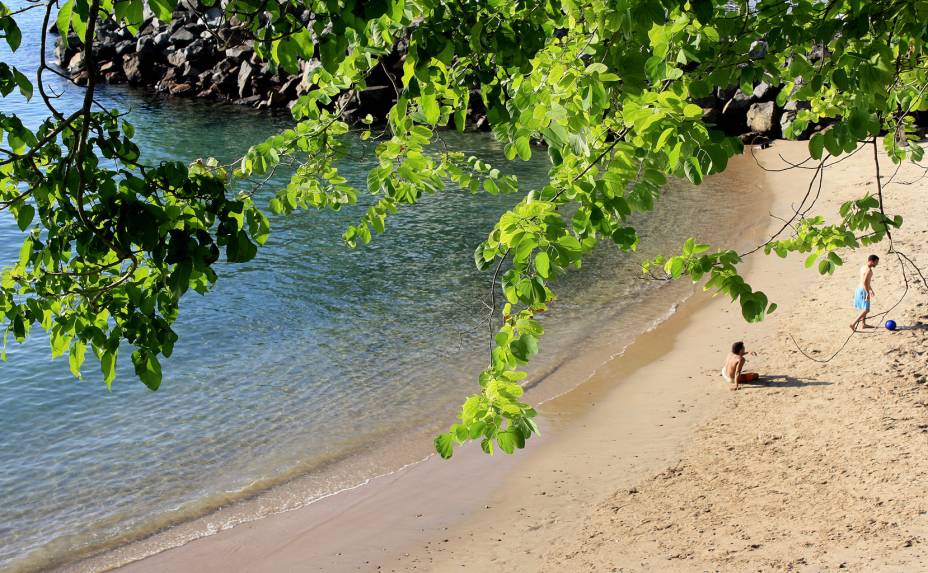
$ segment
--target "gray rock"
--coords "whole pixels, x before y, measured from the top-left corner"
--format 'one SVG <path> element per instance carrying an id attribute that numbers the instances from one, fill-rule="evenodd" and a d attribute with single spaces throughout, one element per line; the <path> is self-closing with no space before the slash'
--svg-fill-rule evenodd
<path id="1" fill-rule="evenodd" d="M 178 50 L 168 54 L 167 59 L 168 62 L 171 66 L 178 67 L 182 66 L 187 60 L 186 51 L 184 50 Z"/>
<path id="2" fill-rule="evenodd" d="M 215 5 L 207 10 L 203 15 L 205 17 L 205 21 L 206 25 L 213 28 L 217 27 L 222 24 L 223 10 Z"/>
<path id="3" fill-rule="evenodd" d="M 237 78 L 238 94 L 240 98 L 245 98 L 251 95 L 252 91 L 251 81 L 254 71 L 254 67 L 247 61 L 243 61 L 239 70 Z"/>
<path id="4" fill-rule="evenodd" d="M 252 51 L 252 47 L 247 45 L 239 45 L 224 51 L 226 58 L 241 61 L 246 59 L 251 56 Z"/>
<path id="5" fill-rule="evenodd" d="M 753 59 L 758 59 L 762 58 L 766 56 L 768 51 L 768 46 L 766 40 L 759 40 L 752 42 L 752 43 L 749 49 L 749 57 Z"/>
<path id="6" fill-rule="evenodd" d="M 185 47 L 194 41 L 198 37 L 198 33 L 196 34 L 185 28 L 181 28 L 171 34 L 170 39 L 171 44 L 179 48 Z"/>
<path id="7" fill-rule="evenodd" d="M 749 128 L 753 131 L 761 133 L 766 133 L 772 130 L 774 123 L 775 106 L 774 102 L 753 103 L 748 110 L 747 115 L 747 123 Z"/>
<path id="8" fill-rule="evenodd" d="M 137 84 L 144 83 L 144 77 L 142 69 L 140 53 L 134 53 L 128 54 L 123 57 L 123 72 L 130 83 Z"/>
<path id="9" fill-rule="evenodd" d="M 185 83 L 191 83 L 196 81 L 196 79 L 203 71 L 192 63 L 190 62 L 184 62 L 177 70 L 176 75 Z"/>
<path id="10" fill-rule="evenodd" d="M 185 48 L 184 52 L 187 60 L 196 63 L 202 63 L 213 56 L 213 50 L 212 45 L 201 39 L 197 39 Z"/>
<path id="11" fill-rule="evenodd" d="M 170 33 L 166 30 L 158 33 L 151 37 L 154 46 L 157 50 L 162 51 L 167 50 L 170 44 Z"/>
<path id="12" fill-rule="evenodd" d="M 130 40 L 123 40 L 118 43 L 115 48 L 115 52 L 117 56 L 121 58 L 123 56 L 136 50 L 137 42 Z"/>
<path id="13" fill-rule="evenodd" d="M 135 52 L 143 58 L 151 56 L 159 52 L 162 48 L 158 45 L 157 36 L 154 37 L 150 36 L 142 36 L 137 39 Z"/>
<path id="14" fill-rule="evenodd" d="M 722 110 L 723 114 L 749 109 L 751 102 L 751 96 L 744 94 L 739 88 L 730 99 L 726 103 Z"/>
<path id="15" fill-rule="evenodd" d="M 250 96 L 234 100 L 233 103 L 240 105 L 255 105 L 261 101 L 261 95 L 252 95 Z"/>
<path id="16" fill-rule="evenodd" d="M 765 82 L 760 82 L 754 89 L 752 93 L 752 97 L 756 100 L 763 100 L 769 96 L 772 92 L 771 86 Z"/>

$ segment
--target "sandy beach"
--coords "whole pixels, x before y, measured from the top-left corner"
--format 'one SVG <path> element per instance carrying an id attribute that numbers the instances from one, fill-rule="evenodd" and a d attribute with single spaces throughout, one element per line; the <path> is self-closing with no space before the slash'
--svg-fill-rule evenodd
<path id="1" fill-rule="evenodd" d="M 928 562 L 928 502 L 924 498 L 928 459 L 928 385 L 925 374 L 928 327 L 927 291 L 910 275 L 908 293 L 890 315 L 902 327 L 894 333 L 878 327 L 853 336 L 844 350 L 826 364 L 809 360 L 798 351 L 790 335 L 813 357 L 828 358 L 848 338 L 857 270 L 869 251 L 854 253 L 831 277 L 803 267 L 803 257 L 750 256 L 744 269 L 747 280 L 779 304 L 779 310 L 759 325 L 747 325 L 729 300 L 700 293 L 690 298 L 672 317 L 638 339 L 621 358 L 597 366 L 591 378 L 575 390 L 541 405 L 544 437 L 517 456 L 491 459 L 467 449 L 449 463 L 432 459 L 311 506 L 235 527 L 129 564 L 125 571 L 487 571 L 503 568 L 517 571 L 918 570 Z M 904 186 L 923 172 L 907 164 L 886 188 L 887 210 L 904 216 L 906 225 L 894 235 L 896 247 L 928 269 L 923 249 L 928 233 L 922 182 Z M 816 211 L 833 215 L 841 202 L 873 189 L 873 163 L 871 154 L 860 153 L 827 169 Z M 751 167 L 748 174 L 769 191 L 772 215 L 788 218 L 808 187 L 811 170 L 770 172 Z M 765 375 L 760 383 L 731 393 L 717 371 L 731 342 L 742 338 L 755 353 L 748 365 Z M 899 265 L 884 243 L 871 249 L 884 258 L 874 278 L 875 314 L 899 301 L 905 286 Z M 759 162 L 771 168 L 784 166 L 780 154 L 795 162 L 806 157 L 806 144 L 781 142 L 756 154 Z M 73 570 L 95 570 L 137 559 L 145 553 L 144 543 L 76 566 Z M 763 214 L 743 228 L 752 241 L 760 241 L 783 223 Z M 884 183 L 896 169 L 883 157 Z M 568 375 L 588 377 L 576 364 Z"/>

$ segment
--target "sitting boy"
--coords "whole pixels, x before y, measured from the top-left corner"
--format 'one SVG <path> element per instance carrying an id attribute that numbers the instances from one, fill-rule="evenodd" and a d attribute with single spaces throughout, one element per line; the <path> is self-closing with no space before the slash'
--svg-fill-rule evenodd
<path id="1" fill-rule="evenodd" d="M 752 372 L 741 373 L 746 360 L 744 357 L 747 353 L 744 343 L 740 340 L 732 345 L 731 350 L 721 371 L 722 376 L 729 381 L 732 390 L 738 390 L 742 382 L 752 382 L 758 380 L 759 374 Z"/>

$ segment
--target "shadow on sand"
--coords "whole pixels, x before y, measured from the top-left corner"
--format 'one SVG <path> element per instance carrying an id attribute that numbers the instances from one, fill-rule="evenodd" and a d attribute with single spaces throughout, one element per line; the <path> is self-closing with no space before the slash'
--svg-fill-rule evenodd
<path id="1" fill-rule="evenodd" d="M 928 330 L 928 324 L 922 323 L 917 323 L 913 325 L 897 326 L 893 331 L 923 331 Z"/>
<path id="2" fill-rule="evenodd" d="M 761 388 L 765 387 L 776 388 L 794 388 L 812 386 L 818 386 L 831 385 L 832 382 L 804 379 L 781 374 L 761 374 L 759 380 L 752 382 L 745 382 L 741 383 L 742 389 Z"/>

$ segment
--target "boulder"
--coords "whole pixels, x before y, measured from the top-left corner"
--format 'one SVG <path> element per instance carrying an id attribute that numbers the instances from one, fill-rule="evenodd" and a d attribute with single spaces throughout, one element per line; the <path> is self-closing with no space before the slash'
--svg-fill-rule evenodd
<path id="1" fill-rule="evenodd" d="M 171 95 L 178 96 L 184 96 L 193 95 L 194 90 L 192 85 L 188 83 L 182 83 L 178 84 L 171 84 L 168 90 Z"/>
<path id="2" fill-rule="evenodd" d="M 252 95 L 247 97 L 234 100 L 233 103 L 240 105 L 246 105 L 253 106 L 260 102 L 262 96 L 258 95 Z"/>
<path id="3" fill-rule="evenodd" d="M 197 39 L 185 48 L 184 50 L 187 61 L 194 63 L 202 64 L 203 62 L 212 58 L 214 54 L 212 45 L 201 39 Z"/>
<path id="4" fill-rule="evenodd" d="M 158 33 L 151 37 L 153 41 L 155 48 L 162 51 L 166 50 L 170 44 L 170 33 L 166 30 Z"/>
<path id="5" fill-rule="evenodd" d="M 123 56 L 136 50 L 137 42 L 132 40 L 122 40 L 116 45 L 115 50 L 116 55 L 120 58 Z"/>
<path id="6" fill-rule="evenodd" d="M 170 35 L 170 44 L 177 48 L 181 48 L 185 47 L 194 41 L 199 36 L 188 29 L 182 27 Z"/>
<path id="7" fill-rule="evenodd" d="M 84 66 L 83 57 L 83 53 L 78 53 L 73 55 L 70 59 L 67 64 L 67 70 L 69 74 L 73 76 L 77 74 L 82 70 Z"/>
<path id="8" fill-rule="evenodd" d="M 194 83 L 199 75 L 204 72 L 202 70 L 190 62 L 184 62 L 180 67 L 176 68 L 176 76 L 181 79 L 185 83 Z"/>
<path id="9" fill-rule="evenodd" d="M 254 72 L 254 68 L 247 60 L 242 62 L 237 78 L 238 94 L 240 98 L 245 98 L 251 95 L 253 90 L 252 89 L 251 80 Z"/>
<path id="10" fill-rule="evenodd" d="M 731 98 L 727 100 L 722 110 L 722 114 L 727 114 L 731 112 L 737 112 L 748 109 L 751 104 L 751 96 L 745 94 L 738 88 L 731 97 Z"/>
<path id="11" fill-rule="evenodd" d="M 240 45 L 224 50 L 225 58 L 237 61 L 243 61 L 250 57 L 252 51 L 252 47 L 248 45 Z"/>
<path id="12" fill-rule="evenodd" d="M 185 50 L 176 50 L 176 51 L 169 53 L 167 57 L 168 64 L 174 67 L 179 67 L 183 65 L 187 60 L 186 54 Z"/>
<path id="13" fill-rule="evenodd" d="M 768 133 L 773 129 L 774 123 L 775 106 L 774 102 L 764 102 L 760 103 L 755 103 L 750 106 L 747 113 L 747 125 L 752 131 L 762 133 Z"/>
<path id="14" fill-rule="evenodd" d="M 773 92 L 772 87 L 768 83 L 764 82 L 759 82 L 754 88 L 752 95 L 753 99 L 757 101 L 763 101 L 769 99 Z"/>
<path id="15" fill-rule="evenodd" d="M 129 83 L 136 84 L 140 84 L 147 83 L 144 71 L 145 69 L 142 64 L 142 59 L 139 53 L 134 53 L 128 54 L 123 57 L 123 72 Z"/>
<path id="16" fill-rule="evenodd" d="M 152 56 L 161 50 L 162 48 L 158 43 L 156 35 L 155 37 L 149 36 L 140 36 L 136 43 L 135 52 L 140 56 L 144 58 Z"/>

